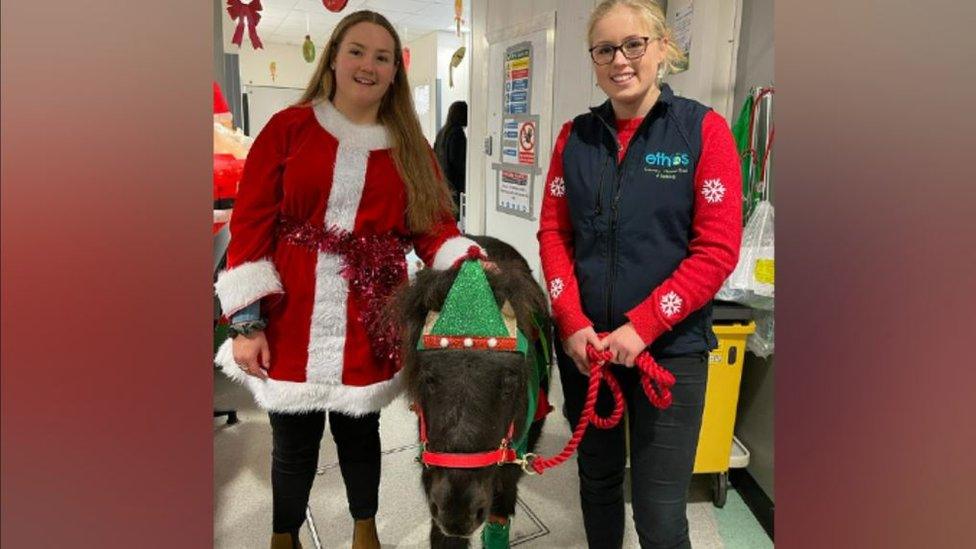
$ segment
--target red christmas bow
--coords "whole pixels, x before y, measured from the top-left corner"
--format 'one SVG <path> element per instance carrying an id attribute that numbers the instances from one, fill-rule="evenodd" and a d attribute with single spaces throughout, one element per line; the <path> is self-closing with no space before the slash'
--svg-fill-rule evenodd
<path id="1" fill-rule="evenodd" d="M 241 47 L 245 23 L 247 24 L 250 40 L 254 49 L 258 49 L 263 47 L 262 43 L 257 34 L 256 28 L 260 20 L 260 16 L 259 12 L 263 9 L 260 0 L 255 0 L 245 5 L 241 0 L 227 0 L 227 11 L 231 19 L 236 19 L 238 23 L 231 42 Z"/>

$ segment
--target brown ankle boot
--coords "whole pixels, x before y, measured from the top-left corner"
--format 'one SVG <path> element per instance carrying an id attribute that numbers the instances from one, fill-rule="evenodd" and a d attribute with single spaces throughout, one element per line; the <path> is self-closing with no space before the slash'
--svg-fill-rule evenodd
<path id="1" fill-rule="evenodd" d="M 303 549 L 297 534 L 285 533 L 274 533 L 271 540 L 270 549 Z"/>
<path id="2" fill-rule="evenodd" d="M 354 524 L 354 530 L 352 542 L 352 549 L 380 549 L 381 545 L 379 541 L 374 517 L 368 519 L 356 520 Z"/>

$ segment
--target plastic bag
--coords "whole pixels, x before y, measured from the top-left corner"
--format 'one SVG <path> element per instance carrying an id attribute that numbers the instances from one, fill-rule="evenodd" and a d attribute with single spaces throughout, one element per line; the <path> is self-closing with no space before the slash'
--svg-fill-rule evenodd
<path id="1" fill-rule="evenodd" d="M 753 318 L 755 323 L 755 331 L 749 335 L 746 345 L 746 349 L 756 355 L 762 358 L 766 358 L 774 353 L 774 313 L 770 310 L 758 310 L 754 312 Z"/>
<path id="2" fill-rule="evenodd" d="M 775 293 L 774 279 L 775 275 L 774 250 L 774 208 L 768 200 L 763 200 L 757 204 L 743 231 L 739 260 L 735 269 L 715 297 L 719 299 L 738 302 L 758 309 L 772 310 Z"/>

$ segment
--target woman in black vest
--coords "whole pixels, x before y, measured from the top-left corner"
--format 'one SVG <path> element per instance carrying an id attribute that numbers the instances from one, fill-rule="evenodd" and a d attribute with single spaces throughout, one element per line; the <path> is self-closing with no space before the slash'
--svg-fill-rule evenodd
<path id="1" fill-rule="evenodd" d="M 708 352 L 718 344 L 711 327 L 711 300 L 737 263 L 741 234 L 741 182 L 738 157 L 726 120 L 697 101 L 678 97 L 660 79 L 686 61 L 673 42 L 660 7 L 649 0 L 605 0 L 594 9 L 589 26 L 589 49 L 597 82 L 609 100 L 566 123 L 559 134 L 548 173 L 538 234 L 542 264 L 562 344 L 556 349 L 568 420 L 575 426 L 582 412 L 588 380 L 587 344 L 612 355 L 610 371 L 620 380 L 629 412 L 631 479 L 634 521 L 641 547 L 690 548 L 685 498 L 692 473 L 704 402 Z M 623 544 L 625 437 L 623 422 L 611 430 L 589 428 L 579 447 L 578 468 L 583 519 L 590 548 L 619 548 Z M 642 388 L 634 360 L 644 350 L 676 377 L 672 405 L 662 410 L 652 406 Z M 612 410 L 611 392 L 603 385 L 596 409 L 604 417 Z"/>

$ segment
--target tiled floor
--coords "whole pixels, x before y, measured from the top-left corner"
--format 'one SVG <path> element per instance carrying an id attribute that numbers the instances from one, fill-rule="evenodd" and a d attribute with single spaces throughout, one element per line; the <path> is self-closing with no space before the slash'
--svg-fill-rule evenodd
<path id="1" fill-rule="evenodd" d="M 215 381 L 215 401 L 219 407 L 237 406 L 241 422 L 230 427 L 221 420 L 214 420 L 215 476 L 215 549 L 266 548 L 271 529 L 270 452 L 271 436 L 267 416 L 255 406 L 246 391 L 217 373 Z M 403 400 L 396 400 L 381 415 L 381 436 L 384 453 L 377 525 L 384 548 L 427 548 L 429 518 L 419 480 L 415 419 Z M 540 477 L 525 477 L 521 483 L 519 501 L 512 531 L 512 545 L 527 548 L 586 548 L 580 516 L 575 464 L 570 461 Z M 688 509 L 692 543 L 695 548 L 759 549 L 773 545 L 737 494 L 731 489 L 724 509 L 716 509 L 710 501 L 710 480 L 704 477 L 694 477 Z M 335 447 L 327 433 L 320 454 L 320 467 L 309 505 L 311 519 L 302 532 L 304 547 L 349 547 L 353 525 L 347 510 L 343 484 L 337 466 Z M 561 450 L 569 435 L 569 426 L 559 413 L 549 415 L 537 452 L 548 456 Z M 632 525 L 625 534 L 624 547 L 639 547 Z M 557 375 L 550 395 L 558 411 L 561 401 Z"/>

